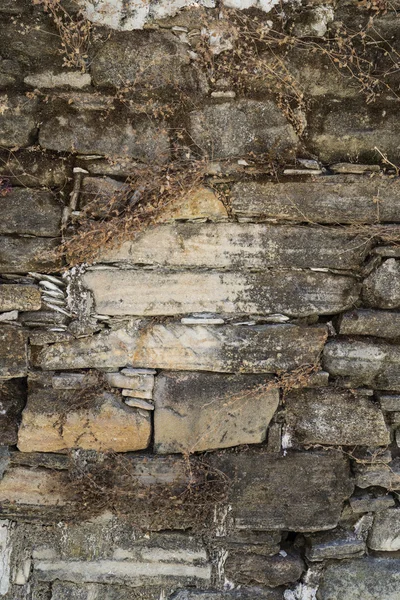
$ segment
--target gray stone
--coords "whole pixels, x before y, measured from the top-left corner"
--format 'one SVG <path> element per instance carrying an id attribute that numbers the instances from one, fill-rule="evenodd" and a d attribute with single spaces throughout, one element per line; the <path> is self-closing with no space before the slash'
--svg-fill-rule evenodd
<path id="1" fill-rule="evenodd" d="M 376 551 L 381 551 L 394 552 L 400 550 L 400 508 L 390 508 L 376 514 L 374 520 L 373 525 L 368 538 L 368 547 Z"/>
<path id="2" fill-rule="evenodd" d="M 326 268 L 359 270 L 370 248 L 370 237 L 349 233 L 342 229 L 310 227 L 236 223 L 207 224 L 183 223 L 153 227 L 132 241 L 126 241 L 118 248 L 102 251 L 97 259 L 98 262 L 121 262 L 133 264 L 153 264 L 168 267 L 187 267 L 237 269 L 295 268 Z M 97 178 L 88 178 L 89 181 L 104 181 Z M 83 189 L 85 194 L 86 186 L 86 178 Z"/>
<path id="3" fill-rule="evenodd" d="M 12 311 L 16 310 L 25 311 L 31 311 L 40 310 L 41 306 L 41 294 L 40 290 L 37 286 L 29 285 L 7 284 L 9 285 L 4 284 L 0 286 L 0 311 Z"/>
<path id="4" fill-rule="evenodd" d="M 15 327 L 2 325 L 0 328 L 0 378 L 10 378 L 25 377 L 27 373 L 27 341 L 25 333 L 22 329 Z"/>
<path id="5" fill-rule="evenodd" d="M 293 555 L 282 556 L 278 555 L 270 557 L 251 553 L 229 552 L 224 568 L 225 575 L 231 583 L 258 586 L 256 585 L 275 587 L 295 582 L 300 578 L 304 569 L 304 564 L 300 557 Z"/>
<path id="6" fill-rule="evenodd" d="M 123 113 L 111 116 L 103 113 L 83 112 L 70 112 L 67 111 L 44 122 L 40 129 L 39 142 L 42 147 L 62 152 L 76 152 L 84 154 L 100 154 L 112 157 L 124 156 L 131 157 L 147 162 L 164 163 L 169 157 L 169 137 L 164 123 L 154 123 L 146 117 Z"/>
<path id="7" fill-rule="evenodd" d="M 27 273 L 28 271 L 49 272 L 58 272 L 61 266 L 61 258 L 58 251 L 59 240 L 51 238 L 23 237 L 0 236 L 0 272 L 5 273 Z"/>
<path id="8" fill-rule="evenodd" d="M 91 218 L 105 218 L 109 216 L 111 208 L 116 212 L 123 209 L 126 203 L 133 194 L 133 190 L 130 185 L 108 177 L 89 177 L 85 176 L 82 182 L 79 195 L 79 206 L 80 210 L 84 209 L 86 214 Z"/>
<path id="9" fill-rule="evenodd" d="M 26 399 L 26 387 L 25 380 L 16 378 L 5 381 L 0 381 L 0 446 L 15 445 L 17 442 L 17 432 L 22 410 L 24 407 Z"/>
<path id="10" fill-rule="evenodd" d="M 388 494 L 387 495 L 375 497 L 370 495 L 357 496 L 353 497 L 349 500 L 352 511 L 357 514 L 368 512 L 378 512 L 395 506 L 395 501 L 392 495 Z"/>
<path id="11" fill-rule="evenodd" d="M 130 391 L 130 395 L 136 398 L 152 399 L 153 395 L 154 379 L 154 375 L 138 374 L 135 376 L 126 376 L 118 372 L 114 373 L 107 373 L 105 377 L 110 386 Z"/>
<path id="12" fill-rule="evenodd" d="M 93 294 L 97 312 L 106 315 L 131 315 L 148 316 L 186 314 L 207 312 L 214 313 L 260 314 L 281 313 L 292 316 L 305 316 L 317 314 L 333 314 L 349 308 L 357 301 L 359 293 L 359 286 L 353 278 L 332 275 L 327 273 L 294 271 L 255 273 L 225 272 L 213 272 L 124 270 L 111 268 L 99 270 L 87 271 L 82 278 L 83 286 Z"/>
<path id="13" fill-rule="evenodd" d="M 374 271 L 364 280 L 363 287 L 363 298 L 366 304 L 373 307 L 387 309 L 391 309 L 400 307 L 400 261 L 390 258 Z"/>
<path id="14" fill-rule="evenodd" d="M 166 92 L 170 94 L 179 90 L 185 93 L 200 93 L 195 67 L 190 66 L 190 59 L 187 45 L 182 43 L 171 32 L 155 31 L 151 32 L 124 33 L 112 34 L 94 53 L 91 68 L 94 84 L 98 86 L 113 86 L 119 88 L 125 85 L 134 87 L 135 93 L 142 92 L 148 92 L 152 95 Z"/>
<path id="15" fill-rule="evenodd" d="M 399 126 L 396 112 L 391 105 L 385 107 L 368 105 L 356 101 L 352 103 L 347 102 L 345 106 L 340 102 L 326 103 L 320 111 L 313 111 L 310 116 L 309 125 L 309 145 L 311 150 L 318 155 L 319 159 L 324 162 L 338 162 L 346 160 L 375 163 L 381 159 L 376 147 L 392 161 L 396 162 L 400 155 L 398 144 Z"/>
<path id="16" fill-rule="evenodd" d="M 286 394 L 285 398 L 286 412 L 286 421 L 291 439 L 300 444 L 345 445 L 378 446 L 387 446 L 390 442 L 390 434 L 388 430 L 381 409 L 369 397 L 359 394 L 354 390 L 342 390 L 335 388 L 314 388 L 316 389 L 293 390 Z"/>
<path id="17" fill-rule="evenodd" d="M 198 370 L 228 372 L 259 373 L 271 373 L 293 369 L 305 364 L 314 363 L 322 350 L 326 337 L 326 330 L 325 326 L 307 327 L 299 327 L 295 325 L 265 325 L 251 327 L 219 326 L 185 326 L 177 323 L 161 324 L 143 324 L 143 328 L 119 329 L 102 333 L 90 338 L 75 340 L 69 343 L 59 343 L 42 349 L 33 364 L 44 369 L 117 368 L 125 366 L 151 367 L 173 370 Z"/>
<path id="18" fill-rule="evenodd" d="M 60 227 L 62 206 L 53 193 L 46 191 L 23 188 L 14 188 L 1 197 L 0 206 L 0 234 L 8 234 L 33 235 L 47 237 L 58 237 L 60 234 Z"/>
<path id="19" fill-rule="evenodd" d="M 22 186 L 30 188 L 35 187 L 46 187 L 50 188 L 59 187 L 63 187 L 72 175 L 72 170 L 67 159 L 51 153 L 43 153 L 43 151 L 35 151 L 31 149 L 25 150 L 15 151 L 11 153 L 5 150 L 0 150 L 0 177 L 6 178 L 12 186 Z"/>
<path id="20" fill-rule="evenodd" d="M 317 595 L 318 600 L 398 600 L 400 585 L 400 559 L 366 557 L 362 559 L 336 562 L 328 565 L 323 573 L 321 582 Z"/>
<path id="21" fill-rule="evenodd" d="M 161 594 L 166 592 L 165 587 L 153 586 L 138 589 L 113 584 L 109 585 L 93 583 L 83 584 L 77 584 L 66 581 L 54 581 L 51 586 L 51 600 L 87 600 L 91 598 L 98 600 L 159 600 Z"/>
<path id="22" fill-rule="evenodd" d="M 398 390 L 400 385 L 400 375 L 399 371 L 400 359 L 400 347 L 386 342 L 376 342 L 360 341 L 356 339 L 337 339 L 328 342 L 324 348 L 323 357 L 323 366 L 333 377 L 337 377 L 348 387 L 368 386 L 374 389 L 391 390 Z"/>
<path id="23" fill-rule="evenodd" d="M 297 135 L 277 106 L 271 101 L 260 102 L 252 100 L 243 100 L 236 103 L 226 103 L 211 105 L 197 111 L 190 113 L 190 122 L 189 133 L 193 141 L 203 153 L 214 159 L 244 156 L 251 152 L 258 153 L 271 152 L 280 155 L 294 152 L 298 143 Z"/>
<path id="24" fill-rule="evenodd" d="M 387 464 L 380 462 L 378 457 L 377 461 L 372 464 L 360 464 L 356 463 L 355 468 L 355 482 L 357 486 L 363 489 L 370 487 L 381 487 L 390 490 L 400 490 L 400 459 L 395 459 Z"/>
<path id="25" fill-rule="evenodd" d="M 207 591 L 195 590 L 191 589 L 187 590 L 180 590 L 173 596 L 173 600 L 257 600 L 283 600 L 283 590 L 274 589 L 258 588 L 253 587 L 247 588 L 240 585 L 240 588 L 229 591 L 217 591 L 213 590 Z"/>
<path id="26" fill-rule="evenodd" d="M 339 521 L 343 501 L 351 495 L 354 486 L 350 478 L 348 463 L 341 453 L 329 452 L 287 452 L 287 456 L 279 456 L 246 452 L 238 455 L 221 455 L 211 459 L 213 464 L 224 472 L 233 477 L 233 481 L 229 499 L 232 509 L 231 514 L 238 529 L 265 530 L 287 530 L 301 532 L 310 532 L 334 528 Z"/>
<path id="27" fill-rule="evenodd" d="M 268 425 L 278 406 L 279 400 L 279 390 L 272 387 L 272 382 L 264 376 L 242 375 L 228 375 L 216 373 L 203 373 L 168 372 L 157 375 L 154 393 L 155 410 L 154 431 L 155 451 L 162 454 L 179 452 L 188 453 L 218 448 L 225 448 L 242 444 L 260 443 L 265 440 Z"/>
<path id="28" fill-rule="evenodd" d="M 9 96 L 4 94 L 0 96 L 0 145 L 4 147 L 16 148 L 23 146 L 27 146 L 33 143 L 36 135 L 38 126 L 37 103 L 37 99 L 30 99 L 25 96 Z"/>
<path id="29" fill-rule="evenodd" d="M 390 395 L 378 392 L 377 396 L 380 402 L 381 407 L 384 411 L 391 412 L 395 412 L 400 411 L 400 395 Z"/>
<path id="30" fill-rule="evenodd" d="M 345 313 L 341 316 L 338 329 L 338 332 L 343 335 L 365 335 L 392 339 L 400 336 L 400 313 L 374 310 L 366 310 L 360 309 Z"/>
<path id="31" fill-rule="evenodd" d="M 330 532 L 319 533 L 307 538 L 306 557 L 312 562 L 318 562 L 327 559 L 337 559 L 350 558 L 354 556 L 360 556 L 366 552 L 366 546 L 364 540 L 349 532 L 340 529 Z"/>
<path id="32" fill-rule="evenodd" d="M 343 224 L 387 222 L 400 222 L 400 183 L 397 179 L 342 176 L 329 176 L 310 182 L 267 183 L 249 182 L 241 182 L 234 185 L 232 191 L 232 209 L 234 214 L 240 217 L 274 218 L 299 222 Z"/>
<path id="33" fill-rule="evenodd" d="M 68 88 L 81 89 L 91 85 L 91 76 L 87 73 L 79 71 L 60 72 L 58 73 L 51 70 L 47 70 L 35 74 L 29 75 L 24 78 L 24 83 L 36 89 L 47 89 L 67 87 Z"/>

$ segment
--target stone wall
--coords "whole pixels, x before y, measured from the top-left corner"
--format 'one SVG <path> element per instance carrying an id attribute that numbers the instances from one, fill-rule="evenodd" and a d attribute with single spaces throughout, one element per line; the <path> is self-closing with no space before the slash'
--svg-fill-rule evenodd
<path id="1" fill-rule="evenodd" d="M 400 600 L 400 216 L 398 82 L 400 21 L 396 2 L 232 0 L 184 1 L 0 0 L 0 519 L 0 597 L 9 600 Z M 145 193 L 153 178 L 163 180 L 149 201 Z M 202 172 L 186 187 L 179 183 L 197 168 Z M 103 237 L 93 253 L 92 243 L 97 229 Z M 160 208 L 157 201 L 168 193 L 168 202 Z M 82 260 L 73 259 L 77 242 Z M 155 218 L 139 220 L 153 210 Z"/>

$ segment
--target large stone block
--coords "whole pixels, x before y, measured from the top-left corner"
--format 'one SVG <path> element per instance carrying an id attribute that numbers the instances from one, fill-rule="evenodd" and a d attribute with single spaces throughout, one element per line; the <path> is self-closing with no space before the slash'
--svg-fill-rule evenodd
<path id="1" fill-rule="evenodd" d="M 26 376 L 28 367 L 27 362 L 27 342 L 26 335 L 20 328 L 9 326 L 0 326 L 0 378 L 14 378 Z"/>
<path id="2" fill-rule="evenodd" d="M 287 530 L 301 532 L 331 529 L 336 526 L 339 520 L 343 502 L 351 495 L 354 486 L 351 481 L 348 463 L 341 453 L 331 452 L 288 452 L 286 456 L 278 456 L 246 452 L 238 455 L 222 455 L 215 458 L 212 463 L 234 479 L 229 500 L 232 505 L 232 516 L 238 529 L 265 530 Z"/>
<path id="3" fill-rule="evenodd" d="M 362 489 L 370 487 L 378 487 L 385 488 L 389 490 L 400 490 L 400 459 L 396 459 L 386 464 L 383 462 L 377 462 L 376 464 L 356 465 L 355 470 L 356 479 L 355 480 L 356 485 Z"/>
<path id="4" fill-rule="evenodd" d="M 25 96 L 16 96 L 0 95 L 0 145 L 4 147 L 16 147 L 27 146 L 33 143 L 38 128 L 37 99 L 29 99 Z"/>
<path id="5" fill-rule="evenodd" d="M 400 359 L 400 346 L 383 342 L 361 341 L 357 339 L 336 339 L 327 343 L 324 349 L 323 362 L 324 367 L 332 376 L 341 378 L 346 387 L 368 386 L 377 389 L 398 390 L 400 385 L 400 375 L 399 371 Z"/>
<path id="6" fill-rule="evenodd" d="M 62 152 L 75 152 L 85 154 L 99 154 L 111 157 L 128 156 L 147 162 L 164 163 L 169 157 L 169 137 L 164 123 L 155 123 L 145 117 L 125 113 L 112 117 L 96 112 L 76 112 L 67 111 L 44 122 L 40 129 L 39 142 L 42 147 Z"/>
<path id="7" fill-rule="evenodd" d="M 272 101 L 259 102 L 252 100 L 243 100 L 236 103 L 224 103 L 207 106 L 201 110 L 190 113 L 190 120 L 189 133 L 193 141 L 203 153 L 214 159 L 222 159 L 247 155 L 252 152 L 256 154 L 270 152 L 277 154 L 293 153 L 297 147 L 298 139 L 293 127 L 288 122 L 279 109 Z"/>
<path id="8" fill-rule="evenodd" d="M 18 449 L 23 452 L 56 452 L 77 447 L 89 450 L 123 452 L 145 449 L 149 445 L 151 432 L 150 416 L 146 413 L 129 408 L 117 397 L 112 394 L 88 389 L 80 396 L 74 391 L 58 391 L 44 388 L 29 394 L 27 405 L 22 414 L 22 420 L 18 434 Z"/>
<path id="9" fill-rule="evenodd" d="M 17 441 L 17 434 L 21 413 L 26 401 L 26 387 L 25 380 L 17 378 L 5 381 L 0 381 L 0 446 L 16 445 Z"/>
<path id="10" fill-rule="evenodd" d="M 34 365 L 46 369 L 111 368 L 129 366 L 175 370 L 189 370 L 254 373 L 270 373 L 294 369 L 302 365 L 317 361 L 325 343 L 327 332 L 325 326 L 302 327 L 294 325 L 227 326 L 219 327 L 198 325 L 194 326 L 187 326 L 175 323 L 157 324 L 139 323 L 139 327 L 123 328 L 100 334 L 90 338 L 80 339 L 65 343 L 57 343 L 42 349 L 39 353 Z"/>
<path id="11" fill-rule="evenodd" d="M 301 577 L 304 568 L 304 564 L 300 557 L 292 555 L 283 556 L 279 555 L 270 557 L 257 554 L 251 552 L 247 553 L 234 552 L 229 553 L 224 568 L 225 576 L 232 582 L 236 584 L 258 585 L 275 587 L 295 582 Z"/>
<path id="12" fill-rule="evenodd" d="M 322 576 L 322 580 L 318 592 L 318 600 L 398 600 L 400 585 L 400 559 L 367 557 L 362 559 L 335 562 L 327 566 Z"/>
<path id="13" fill-rule="evenodd" d="M 242 375 L 227 375 L 215 373 L 182 373 L 166 372 L 157 376 L 154 393 L 155 410 L 154 423 L 154 440 L 156 453 L 192 452 L 218 448 L 223 448 L 243 444 L 260 443 L 265 440 L 268 425 L 278 406 L 279 400 L 279 390 L 271 386 L 272 382 L 264 376 Z"/>
<path id="14" fill-rule="evenodd" d="M 234 214 L 241 217 L 273 218 L 299 222 L 343 224 L 389 222 L 400 222 L 400 182 L 395 179 L 386 178 L 372 179 L 368 177 L 338 176 L 329 176 L 310 182 L 267 183 L 249 182 L 241 182 L 234 185 L 232 192 L 232 209 Z"/>
<path id="15" fill-rule="evenodd" d="M 4 285 L 4 284 L 0 286 L 0 312 L 13 311 L 11 310 L 30 311 L 40 310 L 41 306 L 41 294 L 40 290 L 37 286 L 12 284 Z"/>
<path id="16" fill-rule="evenodd" d="M 191 589 L 183 590 L 178 590 L 174 596 L 174 600 L 253 600 L 256 598 L 260 600 L 283 600 L 283 590 L 252 587 L 241 587 L 231 590 L 222 591 L 210 590 L 204 591 Z"/>
<path id="17" fill-rule="evenodd" d="M 3 505 L 2 508 L 6 514 L 5 504 L 12 505 L 51 506 L 62 506 L 66 504 L 65 495 L 67 480 L 63 473 L 44 469 L 32 469 L 20 467 L 6 472 L 3 478 L 0 482 L 0 501 Z"/>
<path id="18" fill-rule="evenodd" d="M 400 312 L 393 312 L 374 310 L 364 310 L 360 309 L 344 313 L 340 318 L 339 326 L 338 328 L 341 335 L 363 335 L 386 338 L 396 338 L 399 336 L 400 324 Z"/>
<path id="19" fill-rule="evenodd" d="M 82 278 L 83 285 L 93 294 L 97 312 L 108 315 L 131 315 L 148 316 L 186 314 L 200 312 L 250 314 L 258 314 L 281 313 L 292 316 L 305 316 L 317 314 L 334 314 L 350 308 L 358 298 L 360 287 L 353 278 L 333 275 L 327 273 L 291 271 L 256 273 L 211 272 L 127 270 L 110 268 L 85 272 Z"/>
<path id="20" fill-rule="evenodd" d="M 382 411 L 370 398 L 355 391 L 341 390 L 334 388 L 315 388 L 317 389 L 292 390 L 285 396 L 287 432 L 294 442 L 302 444 L 343 445 L 384 446 L 390 444 L 390 435 L 385 423 Z"/>
<path id="21" fill-rule="evenodd" d="M 40 187 L 47 187 L 51 188 L 64 186 L 72 175 L 72 169 L 67 158 L 50 153 L 43 153 L 43 151 L 25 150 L 15 151 L 11 153 L 5 149 L 0 151 L 0 177 L 6 178 L 13 186 Z"/>
<path id="22" fill-rule="evenodd" d="M 382 551 L 395 552 L 400 550 L 400 508 L 390 508 L 390 509 L 379 512 L 375 515 L 373 525 L 368 538 L 368 547 L 376 551 Z"/>
<path id="23" fill-rule="evenodd" d="M 96 261 L 101 262 L 123 262 L 133 264 L 152 264 L 168 267 L 191 267 L 225 269 L 308 268 L 360 269 L 370 246 L 369 238 L 337 229 L 310 227 L 236 223 L 205 224 L 183 223 L 153 227 L 132 241 L 126 241 L 119 248 L 103 250 Z"/>
<path id="24" fill-rule="evenodd" d="M 400 261 L 393 258 L 389 258 L 366 278 L 363 283 L 363 298 L 366 304 L 369 306 L 385 309 L 391 309 L 400 307 Z"/>
<path id="25" fill-rule="evenodd" d="M 54 194 L 49 191 L 36 190 L 24 188 L 14 188 L 0 198 L 0 234 L 11 234 L 30 235 L 48 237 L 58 237 L 60 234 L 60 226 L 62 207 Z"/>
<path id="26" fill-rule="evenodd" d="M 50 238 L 24 237 L 0 236 L 0 272 L 5 273 L 27 273 L 28 271 L 49 272 L 57 272 L 61 266 L 61 256 L 58 251 L 59 240 Z"/>

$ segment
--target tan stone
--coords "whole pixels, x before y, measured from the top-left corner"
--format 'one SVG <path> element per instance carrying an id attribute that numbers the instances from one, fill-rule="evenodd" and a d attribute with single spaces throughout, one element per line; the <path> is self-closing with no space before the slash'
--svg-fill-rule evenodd
<path id="1" fill-rule="evenodd" d="M 265 376 L 243 375 L 229 375 L 217 373 L 166 372 L 159 375 L 156 379 L 154 395 L 155 407 L 155 450 L 159 453 L 193 452 L 235 446 L 242 444 L 260 443 L 265 440 L 268 425 L 278 406 L 279 400 L 278 388 L 268 389 L 269 380 Z"/>
<path id="2" fill-rule="evenodd" d="M 65 394 L 55 394 L 54 390 L 48 391 L 43 389 L 38 393 L 29 396 L 27 405 L 22 415 L 22 421 L 18 436 L 18 449 L 23 452 L 56 452 L 75 447 L 92 450 L 122 452 L 133 451 L 146 448 L 149 444 L 151 432 L 151 424 L 149 416 L 128 408 L 112 394 L 104 393 L 98 396 L 93 402 L 85 404 L 81 407 L 68 408 L 65 401 Z"/>
<path id="3" fill-rule="evenodd" d="M 19 504 L 48 506 L 53 505 L 61 505 L 65 504 L 62 491 L 62 475 L 56 471 L 44 470 L 34 470 L 20 467 L 6 472 L 3 478 L 0 482 L 0 503 L 5 502 Z"/>
<path id="4" fill-rule="evenodd" d="M 0 311 L 9 311 L 13 310 L 30 311 L 40 310 L 41 306 L 41 295 L 38 287 L 31 285 L 21 285 L 12 284 L 8 285 L 0 285 Z"/>
<path id="5" fill-rule="evenodd" d="M 200 186 L 189 193 L 184 197 L 177 200 L 168 206 L 162 213 L 159 220 L 160 223 L 167 222 L 173 220 L 187 220 L 206 219 L 212 221 L 226 220 L 228 216 L 226 208 L 218 198 L 214 191 L 204 186 Z"/>
<path id="6" fill-rule="evenodd" d="M 132 395 L 137 398 L 152 399 L 154 383 L 154 375 L 137 374 L 136 376 L 125 376 L 118 372 L 115 373 L 110 373 L 106 374 L 106 379 L 110 386 L 118 388 L 133 391 Z"/>

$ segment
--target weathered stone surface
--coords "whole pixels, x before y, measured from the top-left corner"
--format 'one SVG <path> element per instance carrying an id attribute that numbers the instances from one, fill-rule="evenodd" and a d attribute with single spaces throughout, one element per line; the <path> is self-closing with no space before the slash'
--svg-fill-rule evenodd
<path id="1" fill-rule="evenodd" d="M 328 565 L 323 573 L 321 584 L 318 591 L 318 600 L 398 600 L 400 583 L 400 559 L 366 557 L 362 559 L 336 562 Z"/>
<path id="2" fill-rule="evenodd" d="M 204 186 L 200 186 L 174 201 L 163 210 L 158 219 L 158 222 L 165 222 L 179 220 L 202 220 L 206 219 L 214 222 L 223 221 L 228 218 L 228 214 L 224 205 L 213 190 Z M 167 230 L 163 230 L 165 234 Z"/>
<path id="3" fill-rule="evenodd" d="M 201 151 L 214 159 L 244 156 L 251 152 L 257 153 L 272 152 L 276 154 L 289 153 L 294 151 L 298 142 L 297 134 L 276 105 L 271 101 L 260 102 L 252 100 L 243 100 L 236 103 L 224 103 L 207 106 L 201 110 L 190 113 L 190 124 L 189 131 L 191 138 Z"/>
<path id="4" fill-rule="evenodd" d="M 140 315 L 145 316 L 187 314 L 199 312 L 249 314 L 281 313 L 292 316 L 306 316 L 314 314 L 330 314 L 337 313 L 352 306 L 358 297 L 359 287 L 353 278 L 338 276 L 317 272 L 301 272 L 297 271 L 256 273 L 194 272 L 123 270 L 111 268 L 86 272 L 82 278 L 83 285 L 93 294 L 97 312 L 106 315 Z"/>
<path id="5" fill-rule="evenodd" d="M 40 290 L 38 287 L 31 285 L 24 285 L 12 284 L 4 285 L 4 284 L 0 286 L 0 311 L 10 311 L 14 310 L 29 311 L 39 310 L 41 307 L 41 295 Z"/>
<path id="6" fill-rule="evenodd" d="M 284 557 L 280 555 L 270 557 L 249 553 L 234 553 L 230 552 L 225 563 L 224 571 L 227 578 L 236 584 L 259 585 L 275 587 L 295 582 L 301 577 L 304 568 L 304 564 L 300 557 L 296 556 L 288 555 Z"/>
<path id="7" fill-rule="evenodd" d="M 19 378 L 6 381 L 0 381 L 0 446 L 15 445 L 17 442 L 17 433 L 19 420 L 26 401 L 26 389 L 25 380 Z"/>
<path id="8" fill-rule="evenodd" d="M 25 96 L 16 96 L 0 95 L 0 145 L 4 147 L 16 147 L 27 146 L 33 142 L 37 131 L 37 123 L 38 119 L 37 112 L 37 99 L 29 99 Z"/>
<path id="9" fill-rule="evenodd" d="M 98 262 L 126 262 L 134 264 L 153 264 L 172 267 L 176 266 L 236 269 L 297 268 L 312 268 L 359 269 L 363 262 L 369 249 L 369 241 L 366 237 L 337 229 L 304 227 L 298 226 L 279 226 L 257 224 L 221 223 L 213 225 L 205 224 L 183 223 L 179 224 L 160 226 L 150 229 L 133 241 L 124 242 L 120 248 L 103 251 L 98 258 Z"/>
<path id="10" fill-rule="evenodd" d="M 23 452 L 54 452 L 76 447 L 90 450 L 122 452 L 132 451 L 146 448 L 150 442 L 151 428 L 150 417 L 127 407 L 116 397 L 111 394 L 98 392 L 95 397 L 90 398 L 89 391 L 79 402 L 72 393 L 43 389 L 28 395 L 27 405 L 22 414 L 22 421 L 18 434 L 18 449 Z M 89 395 L 89 401 L 84 399 Z"/>
<path id="11" fill-rule="evenodd" d="M 24 78 L 24 83 L 32 87 L 40 89 L 66 87 L 68 88 L 81 89 L 91 85 L 91 78 L 90 74 L 77 71 L 62 72 L 58 73 L 51 70 L 47 70 L 42 72 L 30 75 Z"/>
<path id="12" fill-rule="evenodd" d="M 366 549 L 366 545 L 364 540 L 348 532 L 339 530 L 316 534 L 311 537 L 307 538 L 306 557 L 313 562 L 321 561 L 325 559 L 340 559 L 363 555 Z"/>
<path id="13" fill-rule="evenodd" d="M 19 328 L 4 325 L 0 327 L 0 378 L 14 378 L 27 376 L 27 342 L 25 333 Z"/>
<path id="14" fill-rule="evenodd" d="M 398 308 L 400 305 L 400 261 L 390 258 L 379 267 L 364 280 L 363 287 L 363 298 L 366 304 L 373 307 L 388 309 Z"/>
<path id="15" fill-rule="evenodd" d="M 0 272 L 5 273 L 26 273 L 29 271 L 50 272 L 54 272 L 58 271 L 61 265 L 61 259 L 57 252 L 58 248 L 59 240 L 50 238 L 22 237 L 0 236 Z"/>
<path id="16" fill-rule="evenodd" d="M 81 339 L 68 343 L 55 344 L 42 350 L 35 365 L 46 369 L 109 368 L 128 366 L 146 367 L 173 370 L 204 370 L 209 371 L 255 373 L 272 373 L 278 370 L 289 370 L 308 363 L 314 363 L 322 350 L 326 337 L 326 326 L 300 327 L 293 325 L 272 325 L 248 327 L 225 326 L 221 327 L 203 326 L 186 326 L 176 323 L 147 325 L 143 324 L 143 328 L 139 330 L 135 327 L 110 331 L 88 339 Z"/>
<path id="17" fill-rule="evenodd" d="M 89 600 L 91 595 L 96 600 L 138 600 L 138 596 L 146 599 L 144 600 L 159 600 L 161 594 L 169 591 L 173 591 L 173 583 L 167 590 L 165 585 L 161 587 L 152 585 L 144 587 L 141 586 L 140 591 L 127 585 L 105 584 L 91 583 L 77 584 L 66 581 L 54 581 L 51 585 L 51 600 Z"/>
<path id="18" fill-rule="evenodd" d="M 353 497 L 349 500 L 352 511 L 357 514 L 361 513 L 370 512 L 378 512 L 395 506 L 395 501 L 392 495 L 388 494 L 384 496 L 379 496 L 375 497 L 370 495 L 357 496 Z"/>
<path id="19" fill-rule="evenodd" d="M 251 454 L 247 452 L 239 455 L 222 455 L 215 458 L 215 465 L 223 471 L 231 474 L 236 473 L 237 481 L 233 482 L 229 500 L 232 505 L 232 515 L 238 529 L 266 530 L 316 531 L 334 528 L 339 520 L 343 501 L 352 494 L 353 487 L 349 472 L 348 464 L 341 454 L 334 452 L 288 452 L 286 456 L 279 456 L 264 454 Z"/>
<path id="20" fill-rule="evenodd" d="M 301 222 L 320 223 L 341 223 L 346 224 L 357 223 L 400 222 L 400 184 L 397 180 L 386 178 L 373 179 L 361 177 L 328 176 L 311 182 L 266 183 L 244 182 L 235 184 L 232 191 L 232 210 L 237 216 L 272 218 Z"/>
<path id="21" fill-rule="evenodd" d="M 47 187 L 51 188 L 64 186 L 68 179 L 72 174 L 72 167 L 71 170 L 67 159 L 51 153 L 43 153 L 43 151 L 34 151 L 30 149 L 11 152 L 4 150 L 0 150 L 0 176 L 6 178 L 12 186 L 41 187 Z"/>
<path id="22" fill-rule="evenodd" d="M 179 590 L 174 596 L 174 600 L 254 600 L 254 598 L 262 600 L 283 600 L 283 591 L 278 589 L 254 588 L 247 588 L 240 585 L 240 588 L 229 591 L 214 591 L 216 590 L 204 591 L 191 589 L 185 590 Z"/>
<path id="23" fill-rule="evenodd" d="M 157 376 L 154 393 L 155 410 L 154 433 L 155 450 L 159 453 L 192 452 L 234 446 L 242 444 L 260 443 L 265 440 L 268 425 L 278 406 L 280 392 L 276 389 L 268 389 L 269 380 L 264 376 L 240 375 L 227 375 L 215 373 L 182 373 L 166 372 Z"/>
<path id="24" fill-rule="evenodd" d="M 372 529 L 368 538 L 368 547 L 377 551 L 389 551 L 391 552 L 400 550 L 400 508 L 392 508 L 380 512 L 375 515 Z"/>
<path id="25" fill-rule="evenodd" d="M 374 310 L 368 310 L 358 309 L 343 314 L 340 319 L 339 329 L 339 333 L 343 335 L 365 335 L 390 339 L 400 337 L 400 313 Z"/>
<path id="26" fill-rule="evenodd" d="M 132 196 L 133 192 L 132 188 L 127 184 L 108 177 L 83 177 L 83 179 L 80 190 L 79 199 L 79 206 L 82 211 L 83 208 L 90 218 L 104 218 L 110 215 L 110 206 L 115 211 L 121 210 L 128 199 Z"/>
<path id="27" fill-rule="evenodd" d="M 0 198 L 0 234 L 24 234 L 47 237 L 56 237 L 60 235 L 61 205 L 52 192 L 22 188 L 14 188 Z"/>
<path id="28" fill-rule="evenodd" d="M 400 490 L 400 459 L 396 459 L 386 464 L 380 462 L 369 465 L 356 465 L 355 470 L 356 477 L 355 482 L 357 486 L 363 489 L 374 486 L 385 488 L 389 490 Z"/>
<path id="29" fill-rule="evenodd" d="M 170 32 L 156 31 L 131 34 L 123 33 L 110 35 L 94 55 L 91 65 L 91 71 L 95 86 L 113 86 L 118 88 L 122 85 L 133 85 L 136 93 L 142 91 L 146 91 L 157 94 L 165 92 L 172 93 L 178 91 L 198 93 L 199 89 L 195 68 L 190 65 L 190 59 L 187 45 L 182 43 Z"/>
<path id="30" fill-rule="evenodd" d="M 154 381 L 154 375 L 138 374 L 135 376 L 131 376 L 127 377 L 119 372 L 114 373 L 106 373 L 106 380 L 110 386 L 123 389 L 132 392 L 132 396 L 136 398 L 152 399 L 153 395 Z"/>
<path id="31" fill-rule="evenodd" d="M 40 129 L 39 140 L 40 145 L 46 148 L 58 151 L 75 152 L 86 154 L 101 154 L 114 157 L 121 156 L 129 156 L 140 160 L 159 163 L 163 163 L 169 158 L 169 139 L 165 124 L 161 123 L 157 124 L 142 116 L 136 116 L 129 113 L 118 115 L 113 118 L 97 113 L 87 111 L 78 113 L 66 112 L 44 122 Z"/>
<path id="32" fill-rule="evenodd" d="M 396 113 L 390 105 L 384 109 L 380 106 L 375 107 L 357 102 L 343 104 L 339 102 L 333 102 L 324 106 L 322 110 L 313 112 L 310 116 L 309 129 L 309 139 L 310 147 L 319 157 L 324 162 L 345 161 L 349 159 L 370 162 L 376 162 L 381 159 L 376 147 L 392 161 L 398 160 L 400 153 L 398 146 L 399 126 Z"/>
<path id="33" fill-rule="evenodd" d="M 338 339 L 327 342 L 323 354 L 323 366 L 332 376 L 341 378 L 346 387 L 368 386 L 375 389 L 392 390 L 398 390 L 400 385 L 400 375 L 399 371 L 400 357 L 400 347 L 384 342 L 370 342 L 353 339 L 343 340 Z"/>
<path id="34" fill-rule="evenodd" d="M 62 473 L 48 470 L 35 470 L 19 467 L 6 472 L 3 478 L 0 482 L 0 502 L 9 504 L 43 506 L 61 506 L 65 504 L 64 491 L 65 479 Z"/>
<path id="35" fill-rule="evenodd" d="M 334 388 L 314 388 L 316 389 L 294 390 L 290 391 L 285 397 L 286 411 L 286 421 L 290 437 L 296 442 L 302 444 L 384 446 L 390 444 L 390 435 L 385 423 L 382 411 L 369 397 L 359 394 L 355 391 L 341 390 Z"/>

